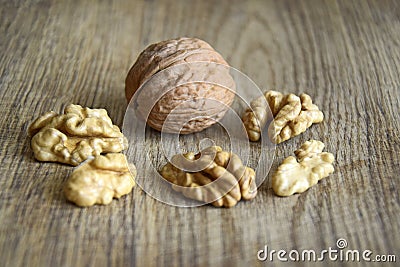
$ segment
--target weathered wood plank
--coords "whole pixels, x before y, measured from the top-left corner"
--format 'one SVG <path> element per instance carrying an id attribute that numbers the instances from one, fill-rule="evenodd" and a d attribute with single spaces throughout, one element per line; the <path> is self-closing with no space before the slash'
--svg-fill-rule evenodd
<path id="1" fill-rule="evenodd" d="M 346 238 L 350 249 L 370 249 L 376 254 L 396 254 L 400 258 L 400 200 L 398 191 L 400 167 L 400 5 L 398 1 L 157 1 L 43 1 L 4 1 L 0 8 L 0 126 L 0 259 L 4 266 L 25 266 L 150 265 L 189 266 L 263 264 L 257 260 L 257 251 L 267 245 L 272 249 L 311 249 L 320 250 L 335 246 L 337 238 Z M 48 110 L 60 111 L 69 103 L 106 108 L 115 122 L 121 126 L 125 110 L 124 80 L 128 70 L 140 51 L 150 43 L 179 36 L 195 36 L 210 42 L 232 65 L 247 74 L 263 89 L 282 89 L 286 92 L 307 92 L 325 113 L 325 122 L 313 126 L 305 133 L 277 147 L 273 169 L 303 142 L 314 137 L 326 143 L 326 150 L 336 155 L 336 172 L 305 193 L 287 198 L 275 197 L 267 181 L 260 187 L 258 196 L 252 202 L 242 202 L 233 209 L 219 209 L 208 206 L 197 208 L 177 208 L 158 202 L 136 187 L 131 194 L 107 206 L 80 209 L 66 202 L 61 189 L 72 168 L 57 164 L 36 162 L 32 156 L 26 131 L 33 118 Z M 153 158 L 158 167 L 162 163 L 162 154 Z M 201 133 L 186 139 L 195 140 L 208 133 Z M 139 169 L 144 162 L 139 161 L 135 164 Z"/>

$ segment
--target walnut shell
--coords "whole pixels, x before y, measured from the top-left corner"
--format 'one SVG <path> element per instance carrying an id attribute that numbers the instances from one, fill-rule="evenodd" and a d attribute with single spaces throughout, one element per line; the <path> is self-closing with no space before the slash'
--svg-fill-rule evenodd
<path id="1" fill-rule="evenodd" d="M 207 42 L 194 38 L 187 38 L 182 38 L 164 41 L 148 46 L 139 56 L 127 75 L 125 91 L 128 102 L 141 86 L 149 81 L 154 83 L 150 86 L 144 85 L 136 100 L 136 106 L 141 117 L 146 119 L 148 126 L 160 131 L 186 134 L 203 130 L 221 119 L 233 101 L 234 97 L 235 83 L 229 73 L 229 65 Z M 151 77 L 156 74 L 173 67 L 174 71 L 168 72 L 162 72 L 162 78 L 152 81 Z M 164 123 L 168 116 L 168 123 Z"/>

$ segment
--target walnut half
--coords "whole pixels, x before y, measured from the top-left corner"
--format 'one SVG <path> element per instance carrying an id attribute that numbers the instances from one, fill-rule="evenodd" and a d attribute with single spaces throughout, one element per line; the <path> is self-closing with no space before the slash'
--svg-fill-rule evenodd
<path id="1" fill-rule="evenodd" d="M 334 161 L 334 157 L 332 153 L 322 152 L 324 145 L 321 141 L 311 140 L 304 143 L 299 149 L 295 151 L 296 158 L 292 156 L 287 157 L 278 168 L 272 177 L 272 188 L 277 196 L 289 196 L 298 193 L 302 193 L 312 186 L 318 183 L 318 181 L 326 177 L 335 170 L 332 164 Z"/>
<path id="2" fill-rule="evenodd" d="M 160 172 L 164 178 L 173 184 L 172 187 L 175 191 L 180 192 L 185 196 L 192 199 L 211 204 L 218 207 L 232 207 L 241 199 L 249 200 L 255 197 L 257 193 L 257 187 L 255 181 L 255 173 L 253 169 L 245 166 L 237 155 L 223 150 L 218 145 L 206 148 L 197 154 L 191 152 L 181 155 L 175 155 L 170 162 L 163 167 Z M 201 170 L 198 170 L 200 166 Z"/>
<path id="3" fill-rule="evenodd" d="M 105 109 L 98 109 L 82 108 L 81 106 L 71 104 L 66 107 L 64 113 L 60 115 L 52 111 L 46 113 L 34 121 L 29 127 L 28 131 L 31 137 L 31 146 L 36 159 L 40 161 L 44 161 L 59 162 L 76 166 L 85 160 L 90 156 L 100 155 L 102 153 L 115 153 L 120 152 L 128 147 L 128 142 L 117 126 L 113 124 Z"/>
<path id="4" fill-rule="evenodd" d="M 91 206 L 95 204 L 110 204 L 113 198 L 119 198 L 124 195 L 130 193 L 135 184 L 134 179 L 136 175 L 136 168 L 132 164 L 129 170 L 125 155 L 121 153 L 110 153 L 105 155 L 99 155 L 83 163 L 73 171 L 65 185 L 64 190 L 65 195 L 68 200 L 75 203 L 76 205 L 84 207 Z"/>
<path id="5" fill-rule="evenodd" d="M 303 93 L 299 97 L 293 94 L 289 94 L 285 95 L 276 91 L 267 91 L 260 98 L 256 99 L 251 102 L 251 109 L 247 109 L 243 115 L 242 119 L 248 134 L 250 141 L 257 141 L 260 139 L 262 130 L 265 126 L 267 122 L 267 110 L 269 106 L 274 117 L 273 121 L 268 128 L 268 134 L 272 141 L 276 143 L 280 143 L 289 139 L 302 133 L 314 123 L 320 123 L 323 119 L 323 114 L 313 102 L 309 95 Z"/>

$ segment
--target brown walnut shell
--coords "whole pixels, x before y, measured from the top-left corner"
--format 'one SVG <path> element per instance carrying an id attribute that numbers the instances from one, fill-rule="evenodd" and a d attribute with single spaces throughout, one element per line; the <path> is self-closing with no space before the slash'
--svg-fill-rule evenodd
<path id="1" fill-rule="evenodd" d="M 141 117 L 145 119 L 149 126 L 159 131 L 187 134 L 200 131 L 210 126 L 221 119 L 233 101 L 235 94 L 235 83 L 229 73 L 229 65 L 207 42 L 194 38 L 183 38 L 163 41 L 149 46 L 141 53 L 127 75 L 125 83 L 126 100 L 130 101 L 134 94 L 138 93 L 135 106 Z M 151 79 L 156 73 L 162 76 L 155 79 Z M 144 84 L 140 91 L 136 91 Z"/>

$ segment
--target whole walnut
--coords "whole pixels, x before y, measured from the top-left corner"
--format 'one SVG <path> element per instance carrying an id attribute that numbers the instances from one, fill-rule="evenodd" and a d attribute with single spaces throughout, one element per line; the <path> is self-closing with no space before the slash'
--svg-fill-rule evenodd
<path id="1" fill-rule="evenodd" d="M 163 41 L 149 46 L 141 53 L 127 75 L 125 83 L 125 89 L 126 97 L 129 102 L 135 93 L 139 93 L 136 99 L 135 107 L 141 118 L 146 120 L 149 126 L 159 131 L 187 134 L 200 131 L 212 125 L 222 118 L 232 103 L 235 95 L 235 83 L 229 72 L 229 65 L 207 42 L 194 38 L 188 38 L 181 38 Z M 155 75 L 159 75 L 156 79 L 151 79 Z M 138 90 L 142 85 L 142 90 Z"/>

